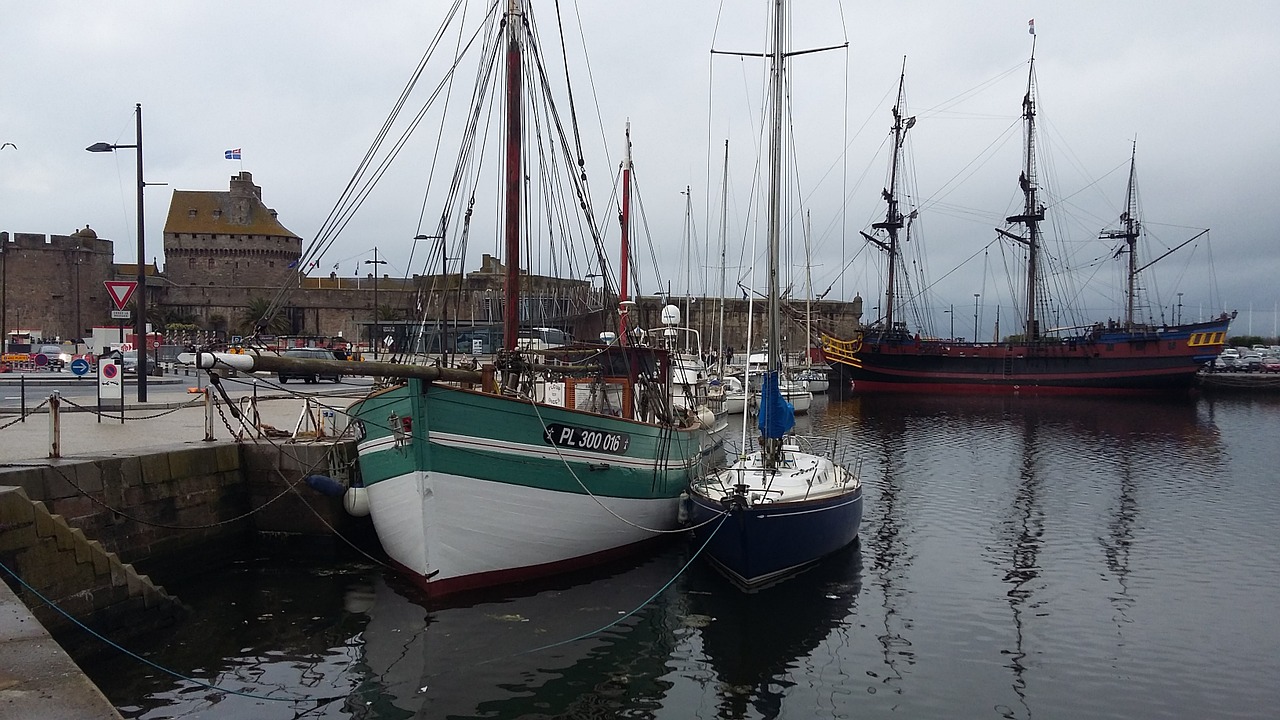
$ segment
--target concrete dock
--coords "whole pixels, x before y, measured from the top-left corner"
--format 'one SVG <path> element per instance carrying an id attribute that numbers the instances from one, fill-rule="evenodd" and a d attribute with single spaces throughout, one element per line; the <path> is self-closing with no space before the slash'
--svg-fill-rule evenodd
<path id="1" fill-rule="evenodd" d="M 107 466 L 136 468 L 141 490 L 153 491 L 165 481 L 154 479 L 156 475 L 173 473 L 173 484 L 178 482 L 175 458 L 224 457 L 228 454 L 215 449 L 237 444 L 232 431 L 244 431 L 229 413 L 217 414 L 210 428 L 206 423 L 206 410 L 198 395 L 191 396 L 195 402 L 139 403 L 125 399 L 125 420 L 100 418 L 91 412 L 60 412 L 57 425 L 58 441 L 52 443 L 50 416 L 44 409 L 28 415 L 23 423 L 13 411 L 0 413 L 0 483 L 13 501 L 16 488 L 4 478 L 30 477 L 32 473 L 55 472 L 78 478 L 98 473 L 98 485 L 108 485 Z M 79 669 L 29 607 L 31 592 L 2 568 L 0 588 L 0 719 L 79 718 L 120 718 L 103 693 Z M 79 542 L 73 550 L 64 544 L 62 553 L 87 554 L 84 537 L 65 539 L 66 525 L 55 527 L 61 516 L 49 514 L 38 501 L 33 520 L 15 519 L 12 501 L 0 515 L 0 560 L 6 552 L 26 552 L 13 536 L 24 533 L 34 538 L 37 530 L 48 531 L 46 542 L 52 542 L 53 530 L 59 533 L 58 544 Z M 259 422 L 274 429 L 272 443 L 284 443 L 300 424 L 304 441 L 310 427 L 307 400 L 285 395 L 260 399 L 256 406 Z M 111 565 L 107 576 L 124 574 L 113 553 L 102 554 L 100 545 L 97 556 L 80 563 Z M 48 379 L 36 378 L 38 390 L 28 392 L 38 405 L 58 385 L 44 386 Z M 322 397 L 313 402 L 312 411 L 322 405 L 344 409 L 351 399 Z M 0 382 L 12 388 L 13 375 L 0 376 Z M 29 599 L 25 602 L 15 594 L 14 587 Z M 177 383 L 193 384 L 190 379 L 173 379 Z M 60 457 L 49 457 L 54 449 Z M 132 576 L 127 584 L 138 584 Z"/>

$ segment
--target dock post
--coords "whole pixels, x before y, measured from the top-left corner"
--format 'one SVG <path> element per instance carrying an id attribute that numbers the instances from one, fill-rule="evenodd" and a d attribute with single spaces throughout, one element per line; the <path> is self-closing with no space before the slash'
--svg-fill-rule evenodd
<path id="1" fill-rule="evenodd" d="M 209 387 L 203 389 L 205 416 L 205 434 L 204 441 L 214 441 L 213 430 L 213 408 L 212 395 Z"/>
<path id="2" fill-rule="evenodd" d="M 49 437 L 50 447 L 49 458 L 55 459 L 60 458 L 60 413 L 59 409 L 60 401 L 59 393 L 55 392 L 50 395 L 48 400 L 49 406 Z"/>

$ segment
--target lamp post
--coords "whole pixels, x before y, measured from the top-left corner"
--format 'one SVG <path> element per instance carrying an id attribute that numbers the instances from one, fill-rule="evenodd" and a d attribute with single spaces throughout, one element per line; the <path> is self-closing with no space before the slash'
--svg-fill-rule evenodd
<path id="1" fill-rule="evenodd" d="M 448 288 L 448 260 L 444 235 L 433 235 L 417 234 L 413 239 L 415 243 L 427 240 L 439 240 L 441 245 L 441 267 L 442 271 L 441 276 L 440 294 L 441 300 L 438 312 L 438 330 L 436 335 L 441 355 L 445 356 L 448 352 L 447 345 L 447 308 L 445 300 Z M 418 342 L 422 345 L 422 352 L 427 353 L 430 348 L 423 342 L 420 334 Z M 419 321 L 425 324 L 425 318 L 418 318 Z M 417 348 L 411 348 L 411 352 L 418 352 Z M 421 286 L 417 291 L 421 293 Z M 418 314 L 422 314 L 421 309 Z"/>
<path id="2" fill-rule="evenodd" d="M 7 266 L 8 260 L 7 241 L 0 246 L 0 352 L 8 352 L 9 342 L 9 330 L 7 322 Z M 12 142 L 5 142 L 0 145 L 0 150 L 11 148 L 18 149 Z"/>
<path id="3" fill-rule="evenodd" d="M 135 105 L 136 115 L 136 144 L 112 144 L 103 142 L 95 143 L 85 149 L 91 152 L 112 152 L 118 149 L 126 149 L 131 148 L 136 150 L 137 202 L 137 317 L 135 321 L 135 338 L 138 345 L 137 396 L 139 402 L 147 402 L 146 343 L 146 299 L 145 254 L 144 201 L 143 146 L 141 103 Z"/>
<path id="4" fill-rule="evenodd" d="M 374 256 L 372 260 L 366 259 L 363 264 L 373 264 L 373 323 L 370 330 L 370 349 L 374 354 L 374 358 L 377 359 L 377 338 L 379 318 L 378 313 L 378 265 L 386 264 L 386 260 L 378 260 L 378 249 L 375 247 L 373 251 Z"/>
<path id="5" fill-rule="evenodd" d="M 978 329 L 979 321 L 978 323 L 979 312 L 979 300 L 980 296 L 979 292 L 974 294 L 975 299 L 974 322 L 975 320 L 974 342 L 978 342 L 979 336 Z"/>

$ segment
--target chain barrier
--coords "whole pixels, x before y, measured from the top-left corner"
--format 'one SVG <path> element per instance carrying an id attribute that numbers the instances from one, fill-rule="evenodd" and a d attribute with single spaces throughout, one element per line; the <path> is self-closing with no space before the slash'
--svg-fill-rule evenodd
<path id="1" fill-rule="evenodd" d="M 48 404 L 48 397 L 46 399 L 34 407 L 27 410 L 26 414 L 21 414 L 17 417 L 0 426 L 0 430 L 6 429 L 16 424 L 24 421 L 38 410 L 42 408 Z"/>

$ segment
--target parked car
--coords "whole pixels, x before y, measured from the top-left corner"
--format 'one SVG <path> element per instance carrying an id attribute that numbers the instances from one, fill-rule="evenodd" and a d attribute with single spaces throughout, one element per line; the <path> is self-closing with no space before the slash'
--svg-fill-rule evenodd
<path id="1" fill-rule="evenodd" d="M 337 383 L 341 381 L 341 374 L 336 372 L 332 374 L 294 371 L 282 371 L 277 372 L 277 379 L 282 384 L 291 379 L 299 379 L 312 384 L 316 383 L 322 379 L 327 379 Z M 333 351 L 322 348 L 291 348 L 283 352 L 283 357 L 307 359 L 332 360 L 337 359 Z"/>
<path id="2" fill-rule="evenodd" d="M 1252 352 L 1248 352 L 1241 356 L 1237 364 L 1238 369 L 1249 371 L 1259 370 L 1263 364 L 1264 360 L 1260 354 Z"/>
<path id="3" fill-rule="evenodd" d="M 121 352 L 121 369 L 123 373 L 128 375 L 137 374 L 138 370 L 138 352 L 135 350 Z M 145 366 L 147 375 L 153 375 L 156 367 L 154 359 L 149 355 L 145 355 Z"/>
<path id="4" fill-rule="evenodd" d="M 1237 369 L 1238 357 L 1234 355 L 1230 355 L 1222 354 L 1215 358 L 1210 369 L 1216 372 L 1232 371 Z"/>
<path id="5" fill-rule="evenodd" d="M 45 356 L 47 360 L 47 365 L 50 369 L 63 370 L 72 359 L 72 355 L 61 345 L 49 344 L 39 346 L 30 354 L 33 358 L 37 354 L 41 354 Z"/>
<path id="6" fill-rule="evenodd" d="M 1260 372 L 1280 373 L 1280 358 L 1269 358 L 1264 360 L 1260 368 Z"/>

